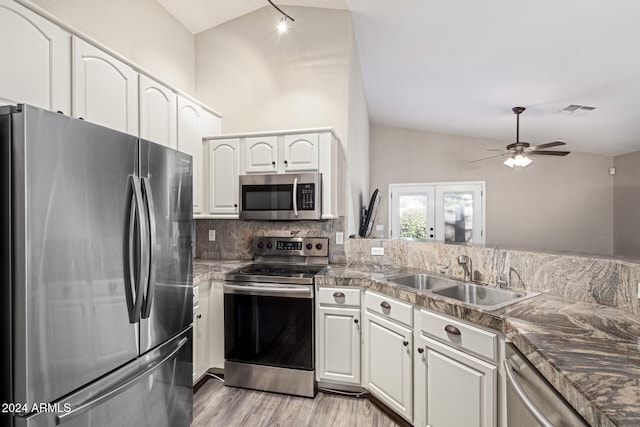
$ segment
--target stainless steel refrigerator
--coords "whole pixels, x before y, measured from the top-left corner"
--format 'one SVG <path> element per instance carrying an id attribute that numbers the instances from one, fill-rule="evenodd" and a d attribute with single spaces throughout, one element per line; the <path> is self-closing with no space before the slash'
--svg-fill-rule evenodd
<path id="1" fill-rule="evenodd" d="M 2 232 L 0 246 L 0 296 L 2 376 L 0 426 L 147 426 L 188 427 L 192 418 L 192 160 L 189 155 L 94 124 L 25 105 L 0 108 L 0 217 Z"/>

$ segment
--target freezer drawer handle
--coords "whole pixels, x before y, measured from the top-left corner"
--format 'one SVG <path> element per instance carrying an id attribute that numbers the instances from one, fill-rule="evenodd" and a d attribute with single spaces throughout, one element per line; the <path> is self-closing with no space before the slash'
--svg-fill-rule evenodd
<path id="1" fill-rule="evenodd" d="M 56 416 L 55 421 L 56 425 L 59 425 L 76 417 L 82 414 L 108 400 L 114 396 L 126 390 L 134 385 L 141 379 L 148 376 L 153 372 L 161 367 L 178 353 L 188 341 L 188 337 L 183 337 L 179 342 L 174 350 L 147 369 L 126 382 L 115 388 L 111 389 L 100 395 L 88 401 L 75 405 L 71 411 Z"/>
<path id="2" fill-rule="evenodd" d="M 544 427 L 555 427 L 541 412 L 534 404 L 527 395 L 522 387 L 517 380 L 513 371 L 513 367 L 511 363 L 507 358 L 504 361 L 505 370 L 507 375 L 507 379 L 514 388 L 519 398 L 525 406 L 530 412 L 537 421 Z"/>
<path id="3" fill-rule="evenodd" d="M 145 196 L 147 201 L 147 212 L 149 236 L 148 259 L 148 281 L 147 285 L 146 296 L 141 316 L 144 319 L 149 318 L 156 286 L 155 273 L 156 258 L 153 254 L 156 246 L 156 233 L 155 210 L 152 193 L 151 186 L 149 182 L 149 178 L 145 177 L 141 179 L 143 196 Z"/>

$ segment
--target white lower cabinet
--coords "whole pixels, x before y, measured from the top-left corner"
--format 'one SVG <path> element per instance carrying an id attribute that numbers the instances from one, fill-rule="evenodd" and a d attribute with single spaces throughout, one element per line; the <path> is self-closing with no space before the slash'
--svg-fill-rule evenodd
<path id="1" fill-rule="evenodd" d="M 209 315 L 210 307 L 210 282 L 205 282 L 198 285 L 198 299 L 193 308 L 193 382 L 194 384 L 201 379 L 211 366 L 211 343 L 211 319 Z"/>
<path id="2" fill-rule="evenodd" d="M 413 402 L 412 331 L 411 326 L 395 320 L 394 317 L 403 318 L 407 308 L 411 311 L 411 306 L 405 303 L 383 295 L 367 291 L 365 295 L 364 357 L 364 385 L 370 393 L 383 402 L 400 415 L 411 422 L 413 417 Z M 381 310 L 382 314 L 376 312 Z"/>
<path id="3" fill-rule="evenodd" d="M 361 291 L 357 288 L 349 288 L 321 287 L 317 289 L 316 334 L 316 379 L 321 382 L 329 383 L 333 386 L 346 385 L 361 386 L 361 321 L 360 298 Z"/>
<path id="4" fill-rule="evenodd" d="M 446 317 L 423 310 L 416 309 L 416 316 L 414 366 L 414 425 L 422 427 L 443 427 L 454 426 L 477 427 L 497 427 L 497 399 L 498 370 L 494 360 L 489 362 L 471 354 L 491 347 L 496 334 L 482 330 L 458 320 L 450 319 L 445 322 L 450 332 L 440 342 L 432 338 L 440 335 L 441 325 L 437 321 Z"/>

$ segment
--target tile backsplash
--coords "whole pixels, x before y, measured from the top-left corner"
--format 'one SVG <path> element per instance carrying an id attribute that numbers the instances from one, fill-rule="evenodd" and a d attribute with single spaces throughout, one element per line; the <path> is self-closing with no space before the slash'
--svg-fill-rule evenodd
<path id="1" fill-rule="evenodd" d="M 329 263 L 346 263 L 344 245 L 337 245 L 335 238 L 338 231 L 344 232 L 344 216 L 334 220 L 320 221 L 245 221 L 229 219 L 195 219 L 195 257 L 205 259 L 252 259 L 251 246 L 252 241 L 255 236 L 263 236 L 290 237 L 294 236 L 305 237 L 329 237 Z M 215 230 L 216 240 L 212 242 L 209 241 L 209 230 Z"/>
<path id="2" fill-rule="evenodd" d="M 381 269 L 387 267 L 405 267 L 422 269 L 426 271 L 442 273 L 457 278 L 463 278 L 463 270 L 457 261 L 459 255 L 466 255 L 472 260 L 475 280 L 496 287 L 498 279 L 507 282 L 507 286 L 529 289 L 580 301 L 605 305 L 615 307 L 636 315 L 640 314 L 640 309 L 637 296 L 637 287 L 640 280 L 640 264 L 629 260 L 565 253 L 558 253 L 505 249 L 498 247 L 483 247 L 421 242 L 411 242 L 402 240 L 350 239 L 345 241 L 345 247 L 347 263 L 354 265 L 374 265 Z M 377 256 L 371 254 L 371 247 L 384 247 L 384 256 Z"/>

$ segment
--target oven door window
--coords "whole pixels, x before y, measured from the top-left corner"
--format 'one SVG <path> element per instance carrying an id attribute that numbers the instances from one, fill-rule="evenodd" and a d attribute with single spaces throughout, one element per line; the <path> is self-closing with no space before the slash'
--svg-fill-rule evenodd
<path id="1" fill-rule="evenodd" d="M 314 369 L 313 320 L 313 299 L 289 298 L 235 294 L 224 294 L 225 324 L 225 359 L 234 362 L 241 362 L 280 367 L 310 370 Z"/>
<path id="2" fill-rule="evenodd" d="M 282 210 L 289 211 L 293 210 L 293 184 L 275 184 L 273 185 L 242 185 L 242 206 L 244 211 L 267 211 Z"/>

